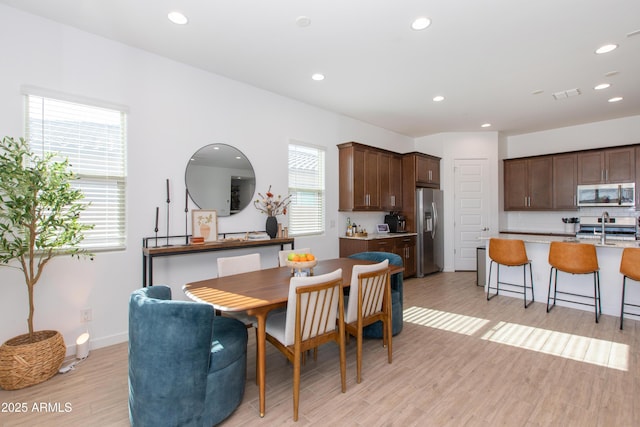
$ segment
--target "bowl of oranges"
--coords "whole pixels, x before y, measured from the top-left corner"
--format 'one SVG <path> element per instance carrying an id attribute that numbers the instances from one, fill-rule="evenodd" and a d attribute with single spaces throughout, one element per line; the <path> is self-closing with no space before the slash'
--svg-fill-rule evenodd
<path id="1" fill-rule="evenodd" d="M 291 252 L 288 256 L 286 263 L 287 266 L 293 270 L 311 269 L 318 263 L 314 255 L 309 253 L 295 253 Z"/>

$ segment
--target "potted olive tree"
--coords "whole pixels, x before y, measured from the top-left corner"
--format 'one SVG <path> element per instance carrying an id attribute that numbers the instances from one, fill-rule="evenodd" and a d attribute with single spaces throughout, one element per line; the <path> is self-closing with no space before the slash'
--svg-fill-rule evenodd
<path id="1" fill-rule="evenodd" d="M 33 153 L 24 139 L 4 137 L 0 146 L 0 266 L 19 269 L 23 274 L 28 294 L 28 333 L 8 340 L 0 348 L 0 387 L 9 390 L 17 389 L 36 384 L 51 378 L 60 368 L 67 350 L 61 334 L 56 331 L 34 331 L 33 323 L 34 307 L 34 288 L 41 276 L 44 268 L 52 258 L 64 254 L 74 256 L 89 255 L 77 246 L 84 238 L 83 233 L 94 226 L 80 223 L 79 215 L 88 205 L 82 201 L 84 197 L 81 191 L 72 187 L 71 183 L 76 177 L 69 168 L 68 160 L 59 160 L 52 153 L 40 157 Z"/>

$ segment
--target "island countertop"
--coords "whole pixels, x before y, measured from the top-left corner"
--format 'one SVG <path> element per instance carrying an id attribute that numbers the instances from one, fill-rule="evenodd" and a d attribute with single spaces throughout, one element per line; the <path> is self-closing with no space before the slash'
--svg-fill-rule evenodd
<path id="1" fill-rule="evenodd" d="M 558 234 L 544 234 L 504 232 L 500 232 L 478 238 L 488 246 L 490 237 L 524 240 L 528 258 L 531 262 L 534 284 L 534 294 L 536 303 L 546 304 L 548 294 L 550 274 L 550 266 L 548 262 L 549 244 L 555 241 L 564 241 L 589 244 L 595 245 L 599 268 L 602 309 L 603 314 L 619 317 L 622 292 L 622 281 L 623 277 L 619 270 L 622 253 L 625 248 L 640 248 L 640 241 L 607 240 L 606 244 L 602 244 L 599 238 L 593 239 L 577 239 L 573 236 Z M 589 294 L 593 288 L 591 278 L 584 275 L 559 272 L 558 279 L 562 288 L 566 291 L 581 294 Z M 500 280 L 505 282 L 522 283 L 522 268 L 502 267 L 500 273 Z M 627 301 L 640 301 L 640 286 L 627 286 Z M 557 305 L 593 312 L 593 307 L 559 301 Z M 486 263 L 486 283 L 488 283 L 488 275 L 491 261 L 487 250 Z M 521 298 L 523 296 L 506 292 L 500 296 Z M 495 271 L 491 280 L 495 287 Z M 558 315 L 553 312 L 548 315 Z M 540 309 L 545 310 L 544 306 Z"/>
<path id="2" fill-rule="evenodd" d="M 598 247 L 612 247 L 617 248 L 636 247 L 640 247 L 640 241 L 636 240 L 619 240 L 607 239 L 606 244 L 602 244 L 600 238 L 586 239 L 579 239 L 572 235 L 556 233 L 550 233 L 547 234 L 539 233 L 519 232 L 511 231 L 501 231 L 497 234 L 479 237 L 482 240 L 488 240 L 491 238 L 497 238 L 517 240 L 522 240 L 526 243 L 544 243 L 548 244 L 553 241 L 573 242 L 580 243 L 592 244 Z"/>

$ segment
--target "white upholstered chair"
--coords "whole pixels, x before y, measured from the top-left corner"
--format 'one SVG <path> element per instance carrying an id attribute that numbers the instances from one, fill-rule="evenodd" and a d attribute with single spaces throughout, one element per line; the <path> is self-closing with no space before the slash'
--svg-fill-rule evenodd
<path id="1" fill-rule="evenodd" d="M 336 342 L 339 347 L 340 357 L 341 387 L 343 394 L 346 390 L 346 357 L 344 339 L 344 308 L 342 286 L 342 270 L 338 269 L 334 272 L 318 276 L 302 277 L 292 277 L 290 283 L 287 308 L 285 312 L 276 313 L 267 317 L 266 330 L 266 338 L 293 363 L 293 420 L 298 421 L 301 360 L 303 352 L 330 341 Z"/>
<path id="2" fill-rule="evenodd" d="M 222 277 L 260 270 L 261 268 L 261 257 L 259 253 L 230 257 L 222 257 L 217 259 L 218 277 Z"/>
<path id="3" fill-rule="evenodd" d="M 388 363 L 392 363 L 392 323 L 390 277 L 390 272 L 387 259 L 379 263 L 371 265 L 355 265 L 352 271 L 350 288 L 345 317 L 346 334 L 355 336 L 357 341 L 357 383 L 361 382 L 363 328 L 378 321 L 383 321 L 383 345 L 387 347 L 388 357 Z"/>

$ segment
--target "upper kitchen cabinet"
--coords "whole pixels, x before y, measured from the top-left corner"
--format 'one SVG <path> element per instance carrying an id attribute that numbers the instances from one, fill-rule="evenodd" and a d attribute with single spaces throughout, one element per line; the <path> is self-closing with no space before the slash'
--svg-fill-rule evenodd
<path id="1" fill-rule="evenodd" d="M 636 178 L 636 155 L 634 146 L 623 147 L 607 149 L 588 151 L 578 153 L 578 184 L 622 183 L 635 182 Z"/>
<path id="2" fill-rule="evenodd" d="M 420 187 L 439 188 L 440 184 L 440 158 L 420 153 L 409 153 L 404 155 L 403 160 L 403 165 L 405 184 L 414 187 Z"/>
<path id="3" fill-rule="evenodd" d="M 551 156 L 543 156 L 523 159 L 508 159 L 504 160 L 504 210 L 549 210 L 553 209 L 553 192 L 552 188 L 553 178 L 553 160 Z"/>
<path id="4" fill-rule="evenodd" d="M 338 144 L 339 152 L 339 211 L 373 211 L 400 210 L 402 203 L 402 163 L 400 157 L 394 153 L 353 142 Z"/>
<path id="5" fill-rule="evenodd" d="M 402 210 L 402 159 L 399 155 L 391 153 L 380 153 L 379 157 L 380 187 L 380 198 L 382 210 L 389 211 Z"/>
<path id="6" fill-rule="evenodd" d="M 557 210 L 568 210 L 577 209 L 576 195 L 577 177 L 577 154 L 571 152 L 570 154 L 553 155 L 553 208 Z"/>

